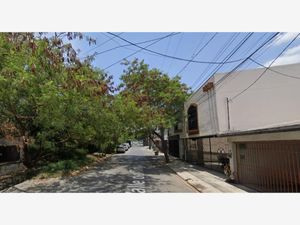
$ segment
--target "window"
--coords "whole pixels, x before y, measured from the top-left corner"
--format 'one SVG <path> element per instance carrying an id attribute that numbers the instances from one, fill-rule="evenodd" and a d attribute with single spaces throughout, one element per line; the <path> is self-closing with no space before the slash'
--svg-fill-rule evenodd
<path id="1" fill-rule="evenodd" d="M 197 110 L 197 106 L 195 105 L 191 105 L 188 110 L 188 126 L 189 134 L 192 134 L 199 133 L 198 129 L 198 125 Z"/>
<path id="2" fill-rule="evenodd" d="M 0 163 L 5 162 L 9 162 L 16 161 L 20 160 L 20 155 L 18 151 L 16 146 L 0 146 Z"/>

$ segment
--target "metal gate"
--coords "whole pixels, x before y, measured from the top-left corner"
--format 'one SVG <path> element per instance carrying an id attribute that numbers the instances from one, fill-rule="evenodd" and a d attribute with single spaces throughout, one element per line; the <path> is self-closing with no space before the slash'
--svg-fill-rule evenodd
<path id="1" fill-rule="evenodd" d="M 259 191 L 268 192 L 300 192 L 300 141 L 264 141 L 262 142 L 253 142 L 237 143 L 237 159 L 238 179 L 240 183 L 250 187 Z"/>
<path id="2" fill-rule="evenodd" d="M 169 154 L 175 157 L 179 157 L 179 140 L 169 140 Z"/>
<path id="3" fill-rule="evenodd" d="M 179 135 L 175 135 L 173 136 L 169 136 L 168 140 L 170 141 L 168 141 L 169 147 L 169 154 L 175 157 L 179 157 L 179 142 L 180 138 Z"/>
<path id="4" fill-rule="evenodd" d="M 198 138 L 199 139 L 184 139 L 184 147 L 186 151 L 186 155 L 185 158 L 187 162 L 203 165 L 203 146 L 202 139 Z"/>

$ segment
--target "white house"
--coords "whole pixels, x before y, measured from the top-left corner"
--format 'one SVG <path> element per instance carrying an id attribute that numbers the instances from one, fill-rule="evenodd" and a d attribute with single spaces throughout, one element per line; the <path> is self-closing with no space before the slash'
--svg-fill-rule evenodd
<path id="1" fill-rule="evenodd" d="M 220 170 L 220 159 L 229 157 L 232 175 L 236 181 L 262 191 L 300 191 L 300 70 L 300 64 L 290 64 L 292 65 L 274 66 L 267 70 L 264 68 L 239 71 L 230 74 L 226 73 L 215 74 L 188 99 L 184 106 L 185 116 L 181 132 L 177 133 L 180 138 L 179 150 L 181 158 Z M 171 131 L 171 135 L 177 134 Z"/>

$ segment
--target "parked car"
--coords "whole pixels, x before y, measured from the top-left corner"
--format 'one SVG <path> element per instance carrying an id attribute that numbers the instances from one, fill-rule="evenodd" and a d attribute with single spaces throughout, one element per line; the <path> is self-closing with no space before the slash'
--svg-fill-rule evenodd
<path id="1" fill-rule="evenodd" d="M 129 143 L 126 143 L 122 144 L 126 147 L 126 151 L 127 150 L 131 147 Z"/>
<path id="2" fill-rule="evenodd" d="M 122 144 L 120 145 L 118 145 L 116 149 L 116 152 L 119 153 L 125 153 L 126 151 L 126 147 Z"/>

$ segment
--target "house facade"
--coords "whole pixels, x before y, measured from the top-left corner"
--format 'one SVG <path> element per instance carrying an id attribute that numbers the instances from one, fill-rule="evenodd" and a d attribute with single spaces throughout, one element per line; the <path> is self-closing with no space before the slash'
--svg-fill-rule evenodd
<path id="1" fill-rule="evenodd" d="M 170 137 L 177 135 L 179 144 L 179 158 L 218 170 L 223 170 L 225 164 L 229 163 L 231 176 L 235 181 L 260 191 L 271 191 L 300 192 L 300 103 L 298 99 L 300 95 L 300 63 L 281 66 L 275 66 L 267 70 L 263 69 L 254 69 L 235 72 L 229 75 L 225 73 L 215 74 L 203 85 L 185 102 L 184 107 L 185 116 L 182 123 L 182 130 L 176 133 L 175 130 L 170 131 Z"/>
<path id="2" fill-rule="evenodd" d="M 9 123 L 3 123 L 0 127 L 0 190 L 22 181 L 26 178 L 26 174 L 27 168 L 24 163 L 25 163 L 27 158 L 25 152 L 25 146 L 26 140 L 24 136 L 20 136 L 19 132 L 13 124 Z"/>

